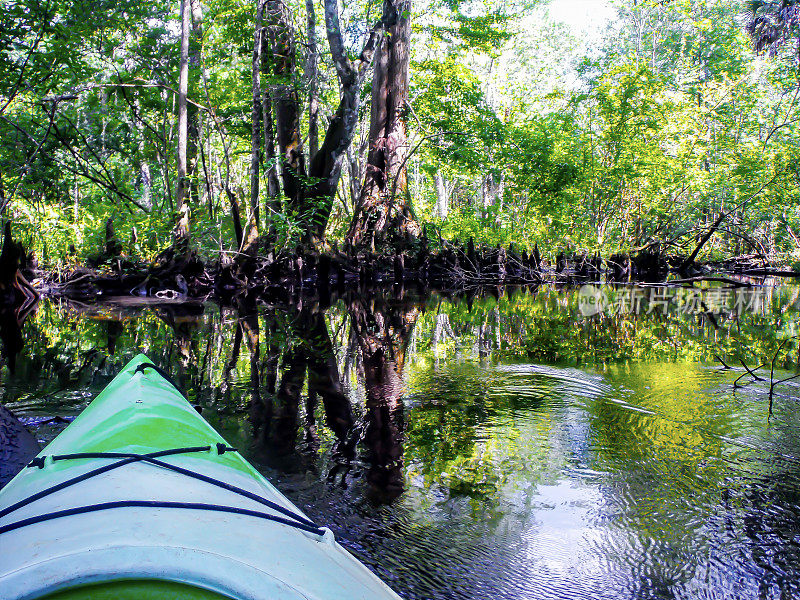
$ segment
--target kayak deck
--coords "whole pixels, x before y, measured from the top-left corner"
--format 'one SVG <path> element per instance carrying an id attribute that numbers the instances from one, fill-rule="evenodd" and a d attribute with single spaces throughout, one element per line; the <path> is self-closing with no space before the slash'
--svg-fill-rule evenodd
<path id="1" fill-rule="evenodd" d="M 125 589 L 148 591 L 160 585 L 182 586 L 187 599 L 303 600 L 395 600 L 399 597 L 335 541 L 329 530 L 317 527 L 221 438 L 166 379 L 141 355 L 129 363 L 88 408 L 0 493 L 0 583 L 4 600 L 43 598 L 118 598 Z"/>

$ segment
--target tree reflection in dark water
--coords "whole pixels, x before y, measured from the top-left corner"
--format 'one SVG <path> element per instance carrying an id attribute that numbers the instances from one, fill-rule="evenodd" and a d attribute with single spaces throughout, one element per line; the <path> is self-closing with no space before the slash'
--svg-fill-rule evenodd
<path id="1" fill-rule="evenodd" d="M 326 426 L 334 434 L 335 442 L 332 452 L 332 466 L 327 476 L 330 481 L 338 480 L 343 483 L 349 471 L 359 440 L 365 448 L 363 459 L 367 466 L 366 477 L 375 500 L 390 501 L 403 492 L 404 484 L 402 449 L 403 430 L 402 379 L 403 359 L 418 308 L 405 304 L 372 306 L 368 311 L 363 303 L 354 300 L 349 306 L 350 331 L 360 356 L 359 363 L 366 394 L 365 412 L 360 422 L 356 422 L 352 405 L 346 393 L 322 306 L 307 301 L 287 315 L 287 345 L 283 353 L 278 384 L 278 351 L 271 344 L 264 360 L 267 386 L 262 383 L 260 349 L 258 333 L 259 319 L 252 315 L 239 321 L 246 334 L 251 358 L 251 395 L 250 415 L 256 445 L 265 460 L 312 452 L 319 448 L 316 419 L 317 408 L 321 401 Z M 304 449 L 297 448 L 302 412 Z M 274 324 L 276 320 L 267 316 L 265 320 Z"/>
<path id="2" fill-rule="evenodd" d="M 0 356 L 11 371 L 15 370 L 17 356 L 22 349 L 24 344 L 22 334 L 22 324 L 30 311 L 20 316 L 14 307 L 4 306 L 0 308 Z"/>
<path id="3" fill-rule="evenodd" d="M 726 515 L 734 514 L 733 506 L 746 509 L 740 522 L 729 518 L 725 518 L 725 533 L 730 545 L 720 548 L 724 559 L 757 581 L 759 598 L 774 598 L 776 590 L 779 598 L 800 598 L 800 582 L 797 571 L 800 561 L 800 485 L 796 472 L 783 472 L 779 467 L 774 474 L 760 476 L 756 478 L 739 478 L 730 482 L 730 486 L 723 491 L 723 500 L 728 511 Z"/>
<path id="4" fill-rule="evenodd" d="M 349 305 L 349 314 L 361 354 L 362 376 L 366 393 L 366 405 L 364 442 L 367 449 L 367 478 L 373 498 L 378 501 L 390 502 L 404 491 L 403 448 L 404 417 L 401 397 L 404 390 L 402 375 L 409 338 L 419 313 L 417 306 L 402 301 L 374 303 L 370 305 L 357 299 Z"/>
<path id="5" fill-rule="evenodd" d="M 36 439 L 16 417 L 12 412 L 0 404 L 0 488 L 7 483 L 37 455 L 41 449 Z"/>

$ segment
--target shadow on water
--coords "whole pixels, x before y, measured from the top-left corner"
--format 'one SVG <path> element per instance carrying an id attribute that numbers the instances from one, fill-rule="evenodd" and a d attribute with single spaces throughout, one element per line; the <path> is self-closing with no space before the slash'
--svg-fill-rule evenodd
<path id="1" fill-rule="evenodd" d="M 46 303 L 24 323 L 0 320 L 4 368 L 0 374 L 0 455 L 5 479 L 76 416 L 132 356 L 141 351 L 170 372 L 205 417 L 303 511 L 333 530 L 340 542 L 409 599 L 504 598 L 780 598 L 800 595 L 800 412 L 795 405 L 800 387 L 787 385 L 777 397 L 773 422 L 766 419 L 768 383 L 758 381 L 734 391 L 731 384 L 740 373 L 711 366 L 714 353 L 755 363 L 798 327 L 796 288 L 766 292 L 756 312 L 745 314 L 581 314 L 575 290 L 542 289 L 523 294 L 477 293 L 463 298 L 348 292 L 331 298 L 300 296 L 280 306 L 242 299 L 235 306 L 121 301 L 91 306 Z M 778 367 L 796 363 L 790 355 Z"/>

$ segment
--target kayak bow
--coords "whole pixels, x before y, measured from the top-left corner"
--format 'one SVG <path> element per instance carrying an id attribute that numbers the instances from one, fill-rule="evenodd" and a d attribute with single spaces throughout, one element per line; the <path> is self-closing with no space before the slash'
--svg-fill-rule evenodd
<path id="1" fill-rule="evenodd" d="M 335 541 L 330 530 L 317 526 L 240 456 L 190 405 L 162 371 L 141 354 L 131 361 L 87 408 L 0 492 L 0 595 L 3 600 L 102 600 L 217 600 L 226 598 L 238 600 L 398 600 L 397 595 Z"/>

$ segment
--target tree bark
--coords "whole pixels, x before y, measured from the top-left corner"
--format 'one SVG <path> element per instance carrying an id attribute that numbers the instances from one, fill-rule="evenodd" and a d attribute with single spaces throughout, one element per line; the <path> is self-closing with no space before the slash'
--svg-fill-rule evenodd
<path id="1" fill-rule="evenodd" d="M 271 205 L 273 210 L 280 211 L 280 203 L 275 201 L 278 197 L 280 193 L 280 183 L 279 179 L 277 157 L 275 149 L 275 139 L 272 101 L 268 86 L 264 86 L 262 102 L 263 110 L 264 135 L 265 139 L 264 147 L 265 157 L 268 164 L 267 169 L 267 195 L 271 200 Z M 268 45 L 264 39 L 263 47 L 268 49 Z"/>
<path id="2" fill-rule="evenodd" d="M 391 230 L 399 231 L 404 238 L 415 237 L 420 232 L 408 197 L 406 167 L 408 148 L 405 123 L 403 114 L 408 101 L 410 49 L 410 18 L 411 0 L 386 0 L 387 4 L 392 2 L 392 9 L 397 18 L 377 50 L 372 85 L 372 107 L 370 120 L 369 149 L 365 177 L 360 199 L 348 233 L 348 242 L 354 246 L 360 246 L 372 238 L 384 240 L 388 238 Z"/>
<path id="3" fill-rule="evenodd" d="M 202 204 L 200 194 L 198 160 L 199 150 L 201 143 L 202 124 L 200 114 L 196 103 L 187 103 L 187 154 L 186 173 L 190 206 Z M 189 54 L 188 58 L 189 66 L 187 85 L 187 98 L 190 93 L 196 97 L 198 90 L 198 83 L 200 79 L 197 75 L 202 67 L 203 37 L 203 20 L 202 7 L 199 0 L 191 0 L 190 5 L 192 26 L 189 39 Z"/>
<path id="4" fill-rule="evenodd" d="M 0 218 L 2 218 L 5 214 L 6 209 L 10 201 L 6 198 L 5 191 L 3 181 L 3 177 L 2 170 L 0 170 Z"/>
<path id="5" fill-rule="evenodd" d="M 363 176 L 361 165 L 361 155 L 360 148 L 354 148 L 351 146 L 347 152 L 347 156 L 349 172 L 349 179 L 350 197 L 353 208 L 357 205 L 361 191 L 361 180 Z"/>
<path id="6" fill-rule="evenodd" d="M 264 136 L 262 158 L 265 162 L 266 176 L 267 213 L 266 218 L 267 244 L 273 244 L 276 236 L 273 216 L 281 211 L 279 171 L 275 145 L 275 130 L 273 116 L 273 108 L 272 97 L 269 85 L 263 84 L 261 102 L 262 108 L 263 138 Z M 263 27 L 260 39 L 260 49 L 261 53 L 260 64 L 262 73 L 266 76 L 272 72 L 270 38 L 267 27 Z"/>

